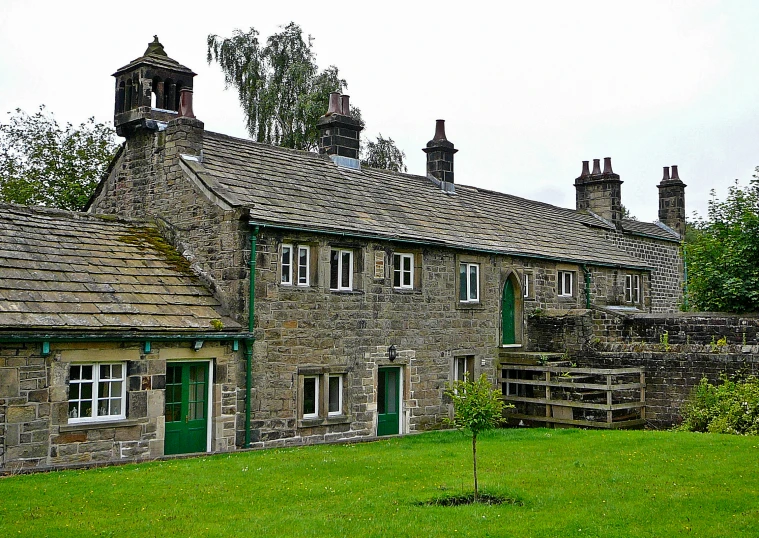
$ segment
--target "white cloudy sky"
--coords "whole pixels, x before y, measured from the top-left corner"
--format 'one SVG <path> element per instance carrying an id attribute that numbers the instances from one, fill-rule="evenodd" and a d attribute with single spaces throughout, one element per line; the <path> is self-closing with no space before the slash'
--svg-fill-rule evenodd
<path id="1" fill-rule="evenodd" d="M 233 91 L 225 91 L 220 68 L 206 63 L 206 35 L 230 36 L 235 28 L 255 27 L 265 37 L 292 20 L 313 36 L 319 66 L 337 65 L 348 82 L 352 103 L 361 108 L 369 136 L 391 136 L 405 153 L 411 173 L 424 174 L 423 146 L 433 136 L 435 119 L 445 119 L 448 138 L 457 146 L 455 181 L 570 207 L 574 205 L 573 179 L 579 175 L 582 161 L 609 156 L 623 181 L 623 203 L 641 220 L 657 219 L 657 188 L 664 166 L 677 164 L 685 184 L 688 210 L 705 214 L 710 189 L 715 188 L 722 198 L 735 177 L 747 182 L 759 162 L 759 101 L 757 97 L 759 70 L 759 1 L 575 1 L 425 2 L 385 0 L 381 2 L 257 1 L 153 1 L 141 2 L 0 0 L 0 113 L 19 107 L 31 112 L 44 102 L 59 120 L 78 123 L 90 116 L 110 122 L 113 109 L 113 71 L 142 54 L 156 33 L 172 58 L 195 70 L 195 113 L 209 129 L 245 138 L 242 116 Z"/>

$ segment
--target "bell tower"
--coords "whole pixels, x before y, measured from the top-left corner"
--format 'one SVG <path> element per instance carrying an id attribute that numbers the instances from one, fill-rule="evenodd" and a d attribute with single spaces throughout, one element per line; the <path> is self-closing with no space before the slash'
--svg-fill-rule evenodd
<path id="1" fill-rule="evenodd" d="M 114 125 L 118 135 L 125 137 L 139 129 L 160 130 L 171 120 L 184 116 L 192 118 L 192 93 L 194 72 L 168 56 L 156 35 L 150 44 L 144 54 L 115 72 L 115 98 Z"/>

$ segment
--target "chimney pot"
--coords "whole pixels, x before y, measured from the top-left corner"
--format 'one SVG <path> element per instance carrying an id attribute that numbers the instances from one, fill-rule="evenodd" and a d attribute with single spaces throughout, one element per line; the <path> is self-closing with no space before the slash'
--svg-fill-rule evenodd
<path id="1" fill-rule="evenodd" d="M 670 170 L 668 166 L 664 166 L 663 169 L 663 174 L 662 181 L 665 181 L 670 180 Z"/>
<path id="2" fill-rule="evenodd" d="M 341 114 L 340 92 L 331 92 L 329 100 L 329 107 L 327 113 L 324 115 Z"/>
<path id="3" fill-rule="evenodd" d="M 193 110 L 193 89 L 183 87 L 180 91 L 180 98 L 179 117 L 195 118 Z"/>
<path id="4" fill-rule="evenodd" d="M 587 161 L 582 161 L 582 170 L 580 178 L 581 177 L 585 177 L 589 175 L 590 175 L 589 166 L 589 161 L 585 160 Z"/>
<path id="5" fill-rule="evenodd" d="M 447 140 L 445 132 L 445 120 L 439 119 L 436 122 L 436 127 L 435 134 L 432 140 Z"/>
<path id="6" fill-rule="evenodd" d="M 605 159 L 604 157 L 604 165 L 603 174 L 613 174 L 612 166 L 611 163 L 611 159 L 610 157 L 606 157 Z"/>
<path id="7" fill-rule="evenodd" d="M 679 176 L 678 167 L 677 165 L 672 165 L 671 168 L 672 172 L 671 175 L 671 179 L 674 180 L 680 180 Z"/>
<path id="8" fill-rule="evenodd" d="M 350 99 L 349 95 L 342 95 L 340 101 L 341 113 L 346 116 L 351 116 L 350 111 Z"/>
<path id="9" fill-rule="evenodd" d="M 601 174 L 600 163 L 600 159 L 593 159 L 593 167 L 592 174 L 594 175 Z"/>

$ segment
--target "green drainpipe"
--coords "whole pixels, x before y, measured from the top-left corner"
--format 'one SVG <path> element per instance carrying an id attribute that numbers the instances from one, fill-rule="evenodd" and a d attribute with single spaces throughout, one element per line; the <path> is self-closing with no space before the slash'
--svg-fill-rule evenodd
<path id="1" fill-rule="evenodd" d="M 251 417 L 252 364 L 253 344 L 253 339 L 248 339 L 245 346 L 246 374 L 245 435 L 245 446 L 249 447 L 251 443 L 251 431 L 250 427 Z M 259 226 L 255 226 L 251 235 L 249 289 L 248 333 L 254 333 L 255 286 L 255 277 L 257 246 L 257 241 L 259 230 Z"/>
<path id="2" fill-rule="evenodd" d="M 585 279 L 585 295 L 586 309 L 591 309 L 591 272 L 587 269 L 584 263 L 581 267 L 584 273 Z"/>

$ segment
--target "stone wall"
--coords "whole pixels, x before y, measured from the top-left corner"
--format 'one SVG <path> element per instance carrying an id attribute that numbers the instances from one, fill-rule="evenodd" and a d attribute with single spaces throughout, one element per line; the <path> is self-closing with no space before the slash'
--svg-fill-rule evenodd
<path id="1" fill-rule="evenodd" d="M 50 354 L 41 355 L 41 343 L 0 344 L 0 472 L 11 472 L 24 468 L 46 468 L 77 464 L 148 459 L 164 455 L 164 427 L 166 366 L 167 360 L 212 360 L 214 377 L 211 434 L 211 451 L 224 451 L 234 448 L 238 382 L 235 367 L 237 354 L 228 346 L 208 342 L 196 353 L 189 343 L 153 343 L 152 352 L 145 354 L 140 343 L 52 343 Z M 126 364 L 126 420 L 69 423 L 68 407 L 70 366 L 77 363 L 122 362 Z"/>

